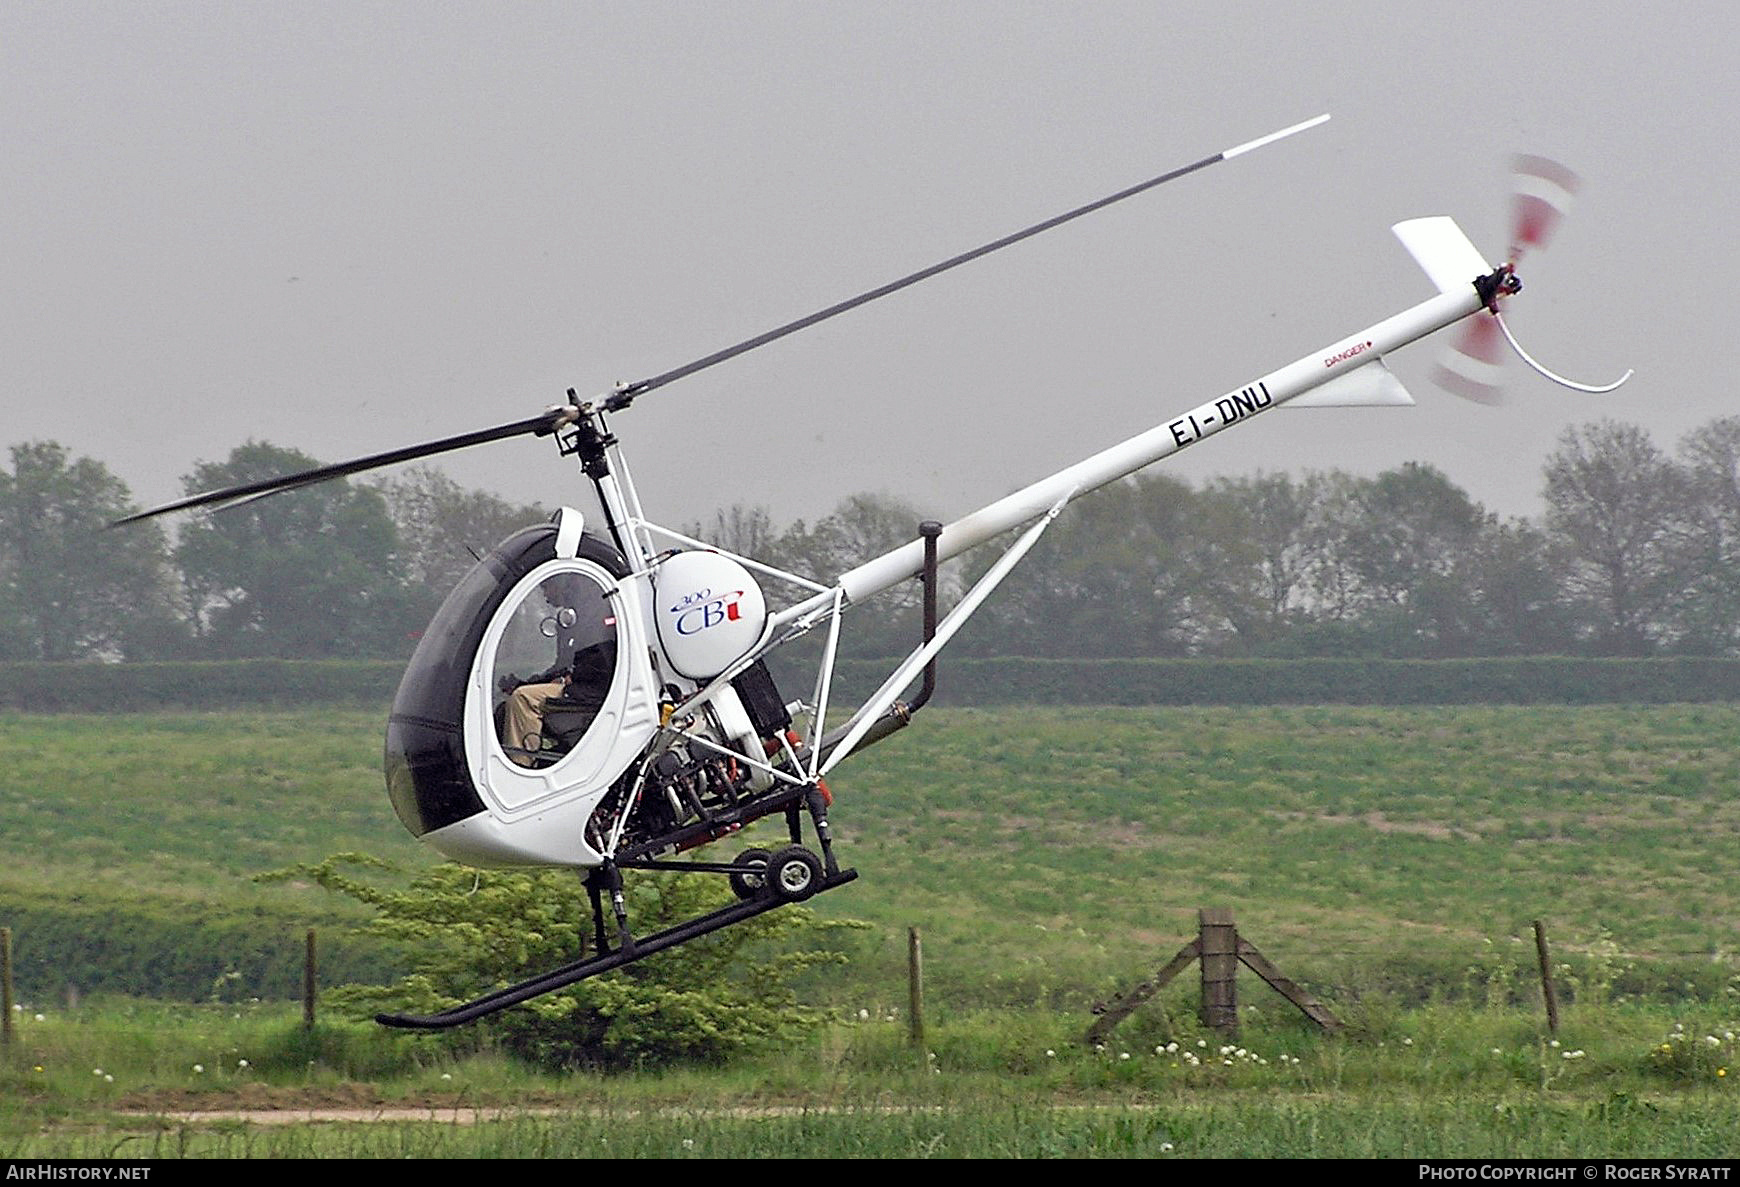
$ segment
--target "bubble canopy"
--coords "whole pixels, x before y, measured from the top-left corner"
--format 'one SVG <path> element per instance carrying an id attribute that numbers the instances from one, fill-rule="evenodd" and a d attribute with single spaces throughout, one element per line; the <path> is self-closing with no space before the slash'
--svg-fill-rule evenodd
<path id="1" fill-rule="evenodd" d="M 548 523 L 518 531 L 484 556 L 446 598 L 411 657 L 395 697 L 386 737 L 385 767 L 390 798 L 398 817 L 418 837 L 486 812 L 498 797 L 473 775 L 508 765 L 530 769 L 557 765 L 569 754 L 586 747 L 601 707 L 609 701 L 621 667 L 615 609 L 608 593 L 629 570 L 617 551 L 593 537 L 582 537 L 574 558 L 557 558 L 557 526 Z M 509 702 L 518 688 L 555 697 L 549 716 L 561 717 L 566 739 L 547 751 L 537 737 L 511 736 Z M 478 703 L 482 694 L 491 697 L 486 708 Z"/>

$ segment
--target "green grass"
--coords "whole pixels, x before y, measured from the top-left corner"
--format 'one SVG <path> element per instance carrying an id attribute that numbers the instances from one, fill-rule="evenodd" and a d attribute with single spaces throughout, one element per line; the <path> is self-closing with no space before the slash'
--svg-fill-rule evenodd
<path id="1" fill-rule="evenodd" d="M 434 860 L 397 824 L 381 791 L 379 721 L 374 713 L 350 710 L 73 716 L 0 713 L 0 839 L 8 859 L 0 863 L 0 925 L 13 927 L 20 983 L 40 995 L 73 987 L 147 990 L 170 985 L 180 994 L 220 987 L 227 996 L 294 992 L 304 929 L 319 924 L 325 958 L 333 971 L 383 965 L 372 946 L 349 940 L 339 924 L 354 928 L 361 916 L 352 906 L 303 883 L 259 884 L 256 875 L 349 849 L 367 849 L 413 865 Z"/>
<path id="2" fill-rule="evenodd" d="M 819 1159 L 1170 1157 L 1197 1158 L 1732 1158 L 1733 1112 L 1699 1105 L 1607 1109 L 1597 1106 L 1525 1102 L 1496 1106 L 1484 1101 L 1394 1103 L 1364 1110 L 1336 1102 L 1280 1103 L 1259 1098 L 1130 1108 L 1058 1108 L 1041 1102 L 937 1107 L 843 1106 L 828 1112 L 736 1118 L 680 1109 L 661 1116 L 603 1111 L 557 1117 L 521 1116 L 475 1125 L 408 1122 L 195 1128 L 173 1123 L 153 1132 L 99 1135 L 51 1151 L 33 1143 L 15 1157 L 393 1158 Z M 1503 1107 L 1495 1123 L 1487 1113 Z"/>
<path id="3" fill-rule="evenodd" d="M 5 878 L 61 888 L 86 883 L 230 894 L 254 873 L 344 849 L 395 849 L 413 859 L 417 852 L 387 806 L 381 777 L 381 715 L 361 710 L 303 710 L 282 712 L 174 713 L 97 716 L 0 714 L 0 828 L 8 845 L 32 855 L 29 862 L 9 864 Z"/>
<path id="4" fill-rule="evenodd" d="M 833 782 L 836 839 L 861 880 L 814 901 L 817 912 L 869 921 L 847 966 L 810 973 L 805 995 L 837 1020 L 812 1041 L 717 1068 L 613 1076 L 536 1074 L 496 1053 L 324 1018 L 313 1037 L 280 1005 L 97 1004 L 66 1010 L 59 989 L 34 997 L 0 1066 L 0 1155 L 851 1157 L 1106 1155 L 1197 1156 L 1733 1157 L 1740 1143 L 1733 1042 L 1722 1037 L 1740 1021 L 1735 843 L 1740 834 L 1740 706 L 1584 708 L 929 710 L 908 730 L 843 767 Z M 380 721 L 353 710 L 89 717 L 0 715 L 0 926 L 17 906 L 79 902 L 127 917 L 177 903 L 244 918 L 333 918 L 337 905 L 311 887 L 255 885 L 256 874 L 355 848 L 410 864 L 433 860 L 391 817 L 378 772 Z M 1343 1037 L 1320 1036 L 1250 974 L 1241 975 L 1244 1056 L 1224 1055 L 1194 1020 L 1194 969 L 1120 1027 L 1105 1052 L 1080 1048 L 1091 1001 L 1143 978 L 1192 937 L 1201 906 L 1231 906 L 1244 936 L 1351 1024 Z M 347 1104 L 499 1105 L 512 1115 L 477 1125 L 386 1123 L 279 1127 L 172 1119 L 183 1108 Z M 905 1046 L 907 927 L 923 933 L 929 1026 L 923 1055 Z M 1531 922 L 1546 922 L 1565 1008 L 1558 1048 L 1544 1032 Z"/>
<path id="5" fill-rule="evenodd" d="M 289 1009 L 104 1004 L 27 1020 L 0 1067 L 0 1156 L 13 1157 L 815 1157 L 1179 1156 L 1184 1157 L 1733 1157 L 1740 1128 L 1738 1047 L 1715 1013 L 1633 1005 L 1590 1007 L 1551 1041 L 1537 1017 L 1516 1011 L 1439 1006 L 1369 1015 L 1345 1035 L 1326 1036 L 1271 1008 L 1246 1010 L 1237 1039 L 1206 1034 L 1178 994 L 1095 1051 L 1079 1044 L 1080 1019 L 1050 1011 L 965 1015 L 931 1026 L 924 1050 L 911 1048 L 903 1019 L 842 1017 L 810 1041 L 717 1068 L 611 1075 L 534 1073 L 487 1050 L 459 1053 L 426 1037 L 384 1035 L 362 1024 L 322 1023 L 310 1036 Z M 213 1115 L 226 1110 L 352 1109 L 352 1120 L 285 1125 Z M 374 1112 L 412 1107 L 437 1110 L 430 1121 L 364 1121 Z"/>
<path id="6" fill-rule="evenodd" d="M 1198 906 L 1234 907 L 1243 932 L 1284 966 L 1349 981 L 1381 967 L 1477 963 L 1489 938 L 1507 946 L 1542 918 L 1568 960 L 1615 936 L 1623 963 L 1708 961 L 1735 950 L 1733 847 L 1740 830 L 1740 756 L 1727 745 L 1740 721 L 1735 709 L 1700 706 L 1651 709 L 1357 709 L 957 711 L 926 735 L 923 722 L 849 768 L 838 782 L 837 835 L 874 888 L 826 904 L 886 925 L 921 924 L 942 943 L 992 953 L 998 976 L 1043 988 L 1064 968 L 1078 980 L 1111 975 L 1137 953 L 1162 959 L 1192 934 Z"/>
<path id="7" fill-rule="evenodd" d="M 858 968 L 813 986 L 824 999 L 855 1008 L 903 1000 L 906 927 L 922 928 L 933 983 L 959 1007 L 1084 1002 L 1164 959 L 1193 934 L 1197 907 L 1233 907 L 1243 933 L 1294 977 L 1354 992 L 1409 983 L 1418 997 L 1529 975 L 1533 919 L 1545 921 L 1558 958 L 1612 992 L 1717 991 L 1735 968 L 1735 839 L 1740 836 L 1740 706 L 1585 707 L 1581 708 L 939 709 L 839 770 L 833 818 L 842 857 L 863 875 L 848 889 L 816 901 L 817 910 L 877 924 L 856 952 Z M 434 859 L 391 816 L 378 769 L 380 720 L 359 710 L 97 717 L 0 715 L 0 835 L 17 858 L 0 866 L 0 901 L 116 906 L 159 900 L 241 909 L 260 903 L 322 921 L 344 906 L 307 886 L 256 886 L 254 875 L 356 848 L 411 865 Z"/>

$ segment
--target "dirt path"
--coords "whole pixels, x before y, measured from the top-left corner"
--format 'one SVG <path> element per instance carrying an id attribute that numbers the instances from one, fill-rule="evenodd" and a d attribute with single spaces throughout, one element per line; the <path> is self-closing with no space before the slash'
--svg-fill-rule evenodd
<path id="1" fill-rule="evenodd" d="M 331 1105 L 273 1108 L 127 1110 L 123 1116 L 193 1125 L 244 1123 L 263 1125 L 286 1125 L 326 1122 L 353 1123 L 382 1122 L 409 1122 L 466 1125 L 521 1118 L 572 1115 L 652 1116 L 656 1115 L 726 1117 L 748 1119 L 867 1111 L 889 1112 L 931 1109 L 942 1113 L 942 1106 L 904 1106 L 891 1104 L 843 1107 L 820 1104 L 717 1106 L 660 1106 L 608 1110 L 583 1106 L 444 1105 L 398 1106 L 349 1106 Z"/>
<path id="2" fill-rule="evenodd" d="M 192 1125 L 205 1125 L 238 1122 L 265 1126 L 303 1124 L 321 1122 L 429 1122 L 457 1125 L 466 1125 L 524 1117 L 543 1117 L 559 1115 L 573 1110 L 550 1107 L 533 1108 L 504 1106 L 445 1106 L 383 1107 L 318 1107 L 304 1108 L 129 1112 L 127 1116 L 143 1119 L 157 1119 Z"/>

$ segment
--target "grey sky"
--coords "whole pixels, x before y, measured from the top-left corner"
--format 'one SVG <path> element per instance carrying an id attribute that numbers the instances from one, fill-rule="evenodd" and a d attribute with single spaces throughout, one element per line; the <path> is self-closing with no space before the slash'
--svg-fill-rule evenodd
<path id="1" fill-rule="evenodd" d="M 1157 191 L 648 396 L 617 421 L 650 513 L 676 523 L 732 502 L 768 505 L 778 519 L 815 518 L 849 492 L 884 489 L 950 518 L 1428 296 L 1430 287 L 1387 230 L 1404 217 L 1451 213 L 1494 259 L 1505 250 L 1506 155 L 1520 149 L 1558 158 L 1584 175 L 1584 194 L 1548 254 L 1527 266 L 1511 322 L 1536 357 L 1576 379 L 1639 375 L 1612 397 L 1574 396 L 1514 368 L 1511 404 L 1496 410 L 1461 403 L 1426 382 L 1435 342 L 1390 359 L 1422 404 L 1413 410 L 1278 411 L 1168 463 L 1181 475 L 1433 462 L 1493 510 L 1537 511 L 1540 462 L 1564 426 L 1607 414 L 1647 425 L 1665 448 L 1708 419 L 1740 411 L 1732 395 L 1735 154 L 1725 142 L 1740 10 L 1728 5 L 1075 3 L 49 4 L 0 2 L 0 151 L 5 159 L 0 444 L 51 437 L 107 463 L 145 504 L 178 496 L 180 475 L 252 436 L 335 460 L 532 415 L 572 386 L 591 393 L 660 371 L 1083 201 L 1326 110 L 1331 124 Z M 579 478 L 546 442 L 522 441 L 451 455 L 442 466 L 463 483 L 549 503 L 575 499 Z"/>

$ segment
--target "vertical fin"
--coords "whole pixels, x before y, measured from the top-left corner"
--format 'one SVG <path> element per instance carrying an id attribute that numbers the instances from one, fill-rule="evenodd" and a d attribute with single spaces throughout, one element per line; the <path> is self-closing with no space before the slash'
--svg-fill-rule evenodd
<path id="1" fill-rule="evenodd" d="M 1493 270 L 1451 217 L 1444 215 L 1410 220 L 1393 225 L 1392 230 L 1441 293 L 1464 290 L 1478 278 L 1486 275 Z"/>

